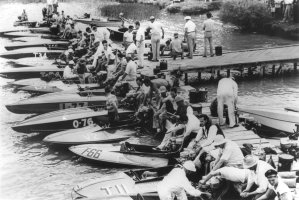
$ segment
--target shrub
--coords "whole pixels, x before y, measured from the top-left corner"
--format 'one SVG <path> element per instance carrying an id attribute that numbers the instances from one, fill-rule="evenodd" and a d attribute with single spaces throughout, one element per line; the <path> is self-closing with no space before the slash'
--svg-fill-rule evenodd
<path id="1" fill-rule="evenodd" d="M 257 2 L 253 2 L 249 4 L 239 1 L 231 1 L 229 2 L 225 2 L 220 10 L 219 16 L 221 20 L 225 23 L 231 23 L 235 25 L 244 31 L 260 31 L 264 32 L 266 24 L 270 23 L 272 20 L 271 14 L 269 10 L 265 4 Z"/>
<path id="2" fill-rule="evenodd" d="M 181 6 L 177 5 L 170 5 L 172 6 L 168 6 L 166 10 L 170 13 L 179 13 L 181 10 Z"/>

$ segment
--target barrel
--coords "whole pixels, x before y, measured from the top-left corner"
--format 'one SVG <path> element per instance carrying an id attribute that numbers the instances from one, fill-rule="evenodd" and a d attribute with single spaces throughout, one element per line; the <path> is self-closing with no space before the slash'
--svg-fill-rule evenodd
<path id="1" fill-rule="evenodd" d="M 278 167 L 278 171 L 290 171 L 291 169 L 291 168 L 294 158 L 292 155 L 286 154 L 281 154 L 280 156 L 279 154 L 279 158 L 278 163 L 279 161 Z"/>
<path id="2" fill-rule="evenodd" d="M 153 54 L 154 53 L 150 52 L 148 54 L 148 60 L 152 60 L 153 56 Z"/>
<path id="3" fill-rule="evenodd" d="M 215 55 L 217 56 L 221 56 L 222 54 L 222 46 L 216 46 L 215 49 Z"/>
<path id="4" fill-rule="evenodd" d="M 160 71 L 160 66 L 155 66 L 157 67 L 153 69 L 153 74 L 156 75 L 159 73 L 160 73 L 161 69 Z"/>
<path id="5" fill-rule="evenodd" d="M 189 91 L 189 101 L 191 104 L 195 103 L 199 103 L 199 92 L 195 89 L 193 89 Z"/>
<path id="6" fill-rule="evenodd" d="M 200 88 L 199 91 L 199 95 L 198 99 L 199 97 L 199 102 L 207 102 L 207 94 L 208 92 L 206 88 Z"/>
<path id="7" fill-rule="evenodd" d="M 165 60 L 161 60 L 160 63 L 160 70 L 167 70 L 168 66 L 167 61 Z"/>

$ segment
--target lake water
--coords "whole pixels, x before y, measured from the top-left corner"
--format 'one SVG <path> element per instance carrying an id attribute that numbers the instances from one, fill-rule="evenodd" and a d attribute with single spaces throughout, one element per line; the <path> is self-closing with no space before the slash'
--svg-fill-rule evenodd
<path id="1" fill-rule="evenodd" d="M 21 92 L 15 93 L 10 89 L 5 87 L 0 89 L 0 110 L 1 114 L 0 123 L 1 127 L 0 138 L 0 150 L 1 154 L 0 171 L 0 199 L 17 200 L 53 200 L 70 199 L 70 192 L 73 186 L 80 182 L 90 179 L 117 172 L 125 169 L 124 168 L 102 167 L 98 165 L 82 162 L 66 150 L 50 149 L 41 142 L 42 136 L 27 135 L 15 132 L 9 127 L 13 124 L 24 119 L 30 115 L 19 115 L 11 113 L 5 109 L 5 104 L 12 103 L 24 98 L 28 98 L 29 94 Z M 299 77 L 289 77 L 285 78 L 268 79 L 240 82 L 239 87 L 240 105 L 259 107 L 283 108 L 287 106 L 292 107 L 299 107 Z M 256 34 L 242 34 L 236 31 L 231 27 L 226 25 L 223 27 L 219 25 L 216 32 L 216 44 L 221 44 L 225 50 L 236 50 L 248 48 L 265 47 L 295 43 L 295 41 Z M 40 3 L 32 4 L 8 3 L 10 4 L 1 3 L 0 6 L 1 13 L 0 24 L 1 29 L 10 28 L 17 17 L 21 13 L 23 8 L 27 11 L 30 20 L 41 20 L 41 10 L 44 5 Z M 78 1 L 75 3 L 61 3 L 58 8 L 65 10 L 66 15 L 72 15 L 76 14 L 79 16 L 86 12 L 97 14 L 98 10 L 95 1 L 87 1 L 90 3 L 81 3 Z M 182 29 L 184 22 L 182 15 L 169 15 L 162 11 L 161 16 L 161 21 L 164 26 L 169 38 L 175 31 L 182 33 Z M 202 85 L 208 88 L 210 100 L 215 97 L 216 89 L 216 82 Z M 139 142 L 156 143 L 157 141 L 151 139 L 147 136 L 142 136 L 144 137 L 131 139 L 131 141 Z M 194 17 L 194 20 L 197 24 L 200 31 L 204 17 Z M 4 51 L 3 45 L 12 41 L 0 38 L 0 52 Z M 10 67 L 6 59 L 0 59 L 0 68 Z M 202 43 L 202 32 L 198 36 L 198 43 L 200 47 Z M 1 78 L 0 85 L 3 86 L 9 81 Z"/>

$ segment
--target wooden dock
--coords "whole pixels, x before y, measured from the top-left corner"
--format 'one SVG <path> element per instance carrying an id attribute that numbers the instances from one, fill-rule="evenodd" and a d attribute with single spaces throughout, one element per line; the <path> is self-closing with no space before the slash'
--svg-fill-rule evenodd
<path id="1" fill-rule="evenodd" d="M 297 74 L 297 67 L 299 60 L 299 45 L 290 45 L 286 46 L 283 46 L 268 48 L 250 49 L 246 50 L 226 52 L 219 56 L 209 57 L 195 56 L 191 59 L 186 58 L 184 59 L 178 58 L 174 60 L 170 58 L 162 58 L 168 61 L 168 72 L 171 71 L 179 70 L 183 73 L 185 73 L 185 83 L 189 82 L 188 81 L 188 73 L 198 72 L 198 79 L 201 80 L 201 72 L 208 72 L 213 74 L 217 74 L 218 78 L 220 75 L 220 70 L 227 70 L 227 76 L 230 77 L 230 70 L 234 69 L 240 72 L 242 77 L 243 71 L 247 71 L 248 75 L 249 76 L 253 74 L 253 70 L 258 66 L 260 66 L 260 75 L 265 76 L 269 66 L 273 76 L 275 76 L 281 73 L 283 65 L 287 63 L 293 63 L 293 71 Z M 155 62 L 151 62 L 146 60 L 145 65 L 146 66 L 142 73 L 142 74 L 151 76 L 153 74 L 153 70 L 159 63 Z"/>

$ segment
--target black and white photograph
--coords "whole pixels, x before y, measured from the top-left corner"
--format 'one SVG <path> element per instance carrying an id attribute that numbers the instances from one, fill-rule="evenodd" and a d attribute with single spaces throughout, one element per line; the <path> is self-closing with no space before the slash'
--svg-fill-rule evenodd
<path id="1" fill-rule="evenodd" d="M 299 200 L 299 0 L 0 0 L 0 200 Z"/>

